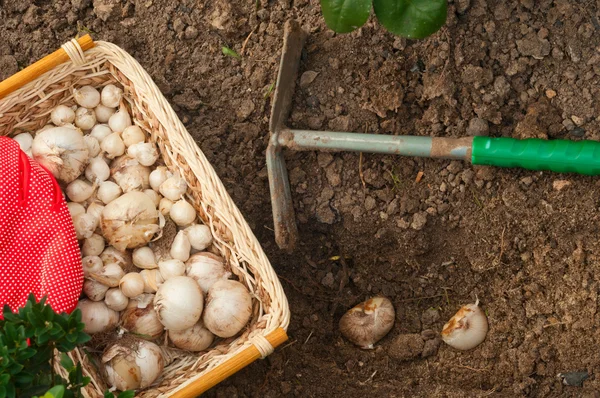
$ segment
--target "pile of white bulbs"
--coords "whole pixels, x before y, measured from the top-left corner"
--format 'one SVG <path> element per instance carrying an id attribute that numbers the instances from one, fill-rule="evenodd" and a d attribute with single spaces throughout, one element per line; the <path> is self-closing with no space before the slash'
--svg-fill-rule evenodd
<path id="1" fill-rule="evenodd" d="M 160 164 L 159 150 L 142 129 L 134 123 L 123 101 L 123 91 L 110 83 L 100 91 L 88 85 L 74 90 L 73 97 L 78 106 L 59 105 L 50 113 L 51 122 L 33 135 L 25 132 L 14 137 L 26 153 L 48 169 L 63 186 L 81 249 L 85 280 L 83 289 L 86 296 L 78 305 L 82 312 L 85 331 L 91 334 L 110 332 L 115 337 L 102 356 L 109 384 L 120 390 L 144 388 L 153 384 L 160 376 L 167 361 L 164 352 L 167 342 L 178 348 L 191 351 L 203 351 L 211 346 L 215 337 L 228 338 L 236 335 L 247 325 L 252 313 L 252 298 L 243 283 L 231 279 L 223 258 L 211 252 L 213 239 L 209 227 L 200 223 L 194 208 L 185 197 L 188 185 L 181 175 Z M 169 339 L 162 339 L 166 330 Z"/>

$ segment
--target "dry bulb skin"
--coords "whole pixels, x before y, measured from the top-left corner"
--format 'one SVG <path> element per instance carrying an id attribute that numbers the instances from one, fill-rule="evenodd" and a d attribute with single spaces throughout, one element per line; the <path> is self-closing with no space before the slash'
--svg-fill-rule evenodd
<path id="1" fill-rule="evenodd" d="M 116 109 L 104 106 L 105 105 L 100 104 L 94 109 L 97 121 L 98 122 L 103 123 L 107 123 L 112 115 L 116 112 Z"/>
<path id="2" fill-rule="evenodd" d="M 171 257 L 185 262 L 189 259 L 191 250 L 191 246 L 188 238 L 184 231 L 179 231 L 176 236 L 173 242 L 170 252 Z"/>
<path id="3" fill-rule="evenodd" d="M 445 324 L 441 333 L 442 339 L 448 345 L 459 350 L 469 350 L 474 348 L 484 341 L 488 331 L 488 323 L 486 315 L 479 305 L 478 298 L 475 303 L 466 305 L 460 308 L 456 314 Z"/>
<path id="4" fill-rule="evenodd" d="M 104 266 L 102 261 L 100 257 L 96 256 L 87 256 L 82 259 L 82 266 L 85 278 L 86 277 L 93 273 L 97 274 L 101 272 Z"/>
<path id="5" fill-rule="evenodd" d="M 159 189 L 160 193 L 166 198 L 174 202 L 178 201 L 185 193 L 187 190 L 187 183 L 178 175 L 173 175 L 165 180 L 160 186 Z"/>
<path id="6" fill-rule="evenodd" d="M 85 201 L 91 197 L 94 190 L 91 184 L 85 181 L 81 180 L 75 180 L 68 185 L 65 190 L 68 197 L 71 201 L 80 203 Z"/>
<path id="7" fill-rule="evenodd" d="M 175 259 L 168 260 L 162 261 L 158 263 L 158 266 L 160 273 L 164 280 L 167 280 L 173 277 L 179 276 L 183 276 L 185 274 L 186 266 L 182 261 Z"/>
<path id="8" fill-rule="evenodd" d="M 207 329 L 217 336 L 225 338 L 234 336 L 242 330 L 248 322 L 252 313 L 252 300 L 250 294 L 244 285 L 239 282 L 232 280 L 219 280 L 213 284 L 208 293 L 207 300 L 203 316 L 203 322 Z"/>
<path id="9" fill-rule="evenodd" d="M 107 124 L 99 124 L 95 126 L 94 126 L 91 131 L 89 135 L 90 137 L 94 138 L 101 144 L 105 138 L 114 133 L 112 131 L 110 128 Z"/>
<path id="10" fill-rule="evenodd" d="M 185 231 L 187 235 L 191 245 L 193 249 L 198 250 L 204 250 L 212 244 L 213 238 L 209 227 L 205 225 L 193 225 L 186 228 Z"/>
<path id="11" fill-rule="evenodd" d="M 157 261 L 153 252 L 149 247 L 145 246 L 134 250 L 132 255 L 133 263 L 136 267 L 143 269 L 153 269 L 158 267 Z"/>
<path id="12" fill-rule="evenodd" d="M 101 150 L 100 145 L 97 139 L 96 138 L 89 135 L 85 135 L 84 137 L 84 141 L 88 149 L 89 157 L 94 158 L 92 157 L 97 157 L 100 153 Z"/>
<path id="13" fill-rule="evenodd" d="M 121 101 L 123 92 L 121 89 L 112 84 L 109 84 L 102 89 L 100 99 L 103 106 L 111 108 L 115 108 L 118 107 Z"/>
<path id="14" fill-rule="evenodd" d="M 75 229 L 76 235 L 78 240 L 90 238 L 98 226 L 98 219 L 94 215 L 90 214 L 79 214 L 73 218 L 73 224 Z"/>
<path id="15" fill-rule="evenodd" d="M 159 270 L 155 269 L 145 269 L 140 272 L 140 276 L 141 275 L 144 281 L 144 293 L 155 293 L 164 281 L 161 274 Z"/>
<path id="16" fill-rule="evenodd" d="M 85 300 L 80 300 L 77 306 L 82 312 L 82 321 L 85 325 L 84 332 L 91 334 L 105 332 L 113 329 L 116 327 L 119 320 L 119 315 L 116 311 L 109 309 L 103 301 L 96 302 L 84 299 Z"/>
<path id="17" fill-rule="evenodd" d="M 129 302 L 129 298 L 123 294 L 119 288 L 109 288 L 105 295 L 104 301 L 107 307 L 115 311 L 121 311 L 127 308 Z"/>
<path id="18" fill-rule="evenodd" d="M 208 252 L 201 252 L 192 255 L 186 262 L 186 274 L 197 282 L 203 291 L 204 292 L 208 292 L 214 283 L 220 280 L 227 280 L 232 274 L 225 269 L 225 264 L 223 258 Z"/>
<path id="19" fill-rule="evenodd" d="M 97 198 L 105 204 L 107 204 L 118 198 L 122 193 L 122 189 L 115 183 L 111 181 L 105 181 L 100 184 L 97 193 Z"/>
<path id="20" fill-rule="evenodd" d="M 203 292 L 195 281 L 191 278 L 184 276 L 177 276 L 166 281 L 159 287 L 154 300 L 154 308 L 158 315 L 160 321 L 168 330 L 181 331 L 189 328 L 195 325 L 198 321 L 202 312 L 204 303 Z"/>
<path id="21" fill-rule="evenodd" d="M 104 250 L 100 256 L 101 259 L 104 264 L 115 263 L 122 267 L 124 269 L 130 269 L 132 266 L 132 258 L 130 253 L 125 251 L 120 251 L 113 247 L 109 246 Z"/>
<path id="22" fill-rule="evenodd" d="M 175 202 L 172 206 L 170 210 L 169 214 L 171 218 L 178 226 L 183 227 L 187 226 L 194 222 L 196 218 L 196 212 L 192 205 L 184 199 L 182 199 Z"/>
<path id="23" fill-rule="evenodd" d="M 34 159 L 43 166 L 47 168 L 58 180 L 64 183 L 69 183 L 73 181 L 81 175 L 87 164 L 89 156 L 89 152 L 81 131 L 67 127 L 54 127 L 38 133 L 33 140 L 31 149 Z"/>
<path id="24" fill-rule="evenodd" d="M 149 177 L 149 182 L 152 189 L 158 192 L 160 187 L 168 178 L 172 176 L 172 175 L 165 166 L 159 166 L 154 170 L 152 171 Z"/>
<path id="25" fill-rule="evenodd" d="M 121 391 L 145 388 L 153 384 L 163 371 L 165 364 L 165 360 L 160 347 L 153 343 L 142 339 L 128 338 L 111 346 L 103 353 L 102 362 L 105 366 L 108 382 L 111 386 Z"/>
<path id="26" fill-rule="evenodd" d="M 85 171 L 85 176 L 88 181 L 98 184 L 107 180 L 110 176 L 110 169 L 108 165 L 102 157 L 96 157 L 91 159 Z"/>
<path id="27" fill-rule="evenodd" d="M 21 150 L 25 152 L 29 150 L 30 150 L 33 141 L 33 137 L 31 134 L 27 133 L 22 133 L 13 137 L 14 140 L 18 142 L 19 145 Z"/>
<path id="28" fill-rule="evenodd" d="M 56 126 L 62 126 L 65 124 L 72 124 L 75 119 L 75 112 L 70 108 L 64 105 L 58 105 L 51 113 L 50 117 L 52 122 Z"/>
<path id="29" fill-rule="evenodd" d="M 122 102 L 118 111 L 112 115 L 109 119 L 108 124 L 112 131 L 116 133 L 121 133 L 128 127 L 132 125 L 132 122 L 129 114 L 126 108 Z"/>
<path id="30" fill-rule="evenodd" d="M 132 272 L 125 275 L 120 279 L 119 283 L 119 287 L 124 295 L 129 298 L 133 298 L 143 293 L 144 293 L 144 279 L 138 272 Z"/>
<path id="31" fill-rule="evenodd" d="M 111 175 L 115 181 L 121 188 L 124 192 L 128 192 L 136 190 L 142 190 L 150 188 L 149 182 L 150 168 L 142 165 L 136 160 L 123 155 L 111 163 Z"/>
<path id="32" fill-rule="evenodd" d="M 105 248 L 105 243 L 104 238 L 100 235 L 94 234 L 90 237 L 85 239 L 81 249 L 82 256 L 98 256 L 102 253 Z"/>
<path id="33" fill-rule="evenodd" d="M 102 150 L 109 159 L 113 159 L 122 155 L 125 153 L 125 146 L 119 134 L 120 133 L 112 133 L 102 140 L 100 145 Z"/>
<path id="34" fill-rule="evenodd" d="M 75 101 L 79 106 L 87 108 L 95 108 L 100 102 L 100 93 L 96 89 L 91 86 L 84 86 L 80 88 L 73 90 L 73 97 Z"/>
<path id="35" fill-rule="evenodd" d="M 121 326 L 130 333 L 134 333 L 140 337 L 145 339 L 152 340 L 159 338 L 164 333 L 164 327 L 159 320 L 156 312 L 152 306 L 148 306 L 141 308 L 137 306 L 131 306 L 124 311 L 121 318 Z"/>
<path id="36" fill-rule="evenodd" d="M 375 343 L 382 339 L 393 327 L 395 320 L 395 310 L 390 300 L 384 297 L 374 297 L 359 304 L 351 309 L 340 319 L 339 326 L 340 331 L 347 339 L 361 348 L 366 349 L 372 349 Z"/>
<path id="37" fill-rule="evenodd" d="M 79 203 L 73 202 L 69 202 L 68 201 L 67 206 L 72 219 L 79 215 L 84 214 L 86 213 L 84 206 Z"/>
<path id="38" fill-rule="evenodd" d="M 110 263 L 105 265 L 100 273 L 90 273 L 89 277 L 94 280 L 103 284 L 110 287 L 117 287 L 121 279 L 125 274 L 122 268 L 116 263 Z"/>
<path id="39" fill-rule="evenodd" d="M 139 126 L 133 125 L 125 128 L 121 135 L 124 142 L 127 148 L 135 144 L 144 142 L 146 137 L 144 133 Z"/>
<path id="40" fill-rule="evenodd" d="M 101 222 L 101 227 L 103 235 L 107 240 L 109 244 L 121 251 L 138 247 L 147 244 L 160 229 L 158 222 L 158 212 L 153 202 L 147 195 L 142 192 L 129 192 L 114 200 L 107 204 L 102 213 Z"/>
<path id="41" fill-rule="evenodd" d="M 177 348 L 196 352 L 205 350 L 211 345 L 214 339 L 214 335 L 207 329 L 206 329 L 201 320 L 191 328 L 180 331 L 169 331 L 168 334 L 170 339 Z"/>
<path id="42" fill-rule="evenodd" d="M 77 109 L 75 113 L 75 125 L 79 128 L 83 130 L 90 130 L 95 126 L 96 122 L 96 118 L 94 110 L 83 107 Z"/>
<path id="43" fill-rule="evenodd" d="M 100 301 L 104 300 L 107 291 L 109 287 L 93 280 L 88 279 L 84 281 L 83 290 L 84 294 L 92 301 Z"/>

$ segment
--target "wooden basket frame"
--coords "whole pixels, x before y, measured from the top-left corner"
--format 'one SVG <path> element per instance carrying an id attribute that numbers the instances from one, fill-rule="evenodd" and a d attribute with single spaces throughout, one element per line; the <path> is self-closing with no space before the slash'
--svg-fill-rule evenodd
<path id="1" fill-rule="evenodd" d="M 66 43 L 58 50 L 0 83 L 0 135 L 12 135 L 24 131 L 35 131 L 47 123 L 51 110 L 58 104 L 72 104 L 72 89 L 74 85 L 89 84 L 99 88 L 111 82 L 123 86 L 134 121 L 144 130 L 159 147 L 164 161 L 169 168 L 179 170 L 189 184 L 188 196 L 204 223 L 210 227 L 215 238 L 215 246 L 231 267 L 232 271 L 250 290 L 255 302 L 253 317 L 249 327 L 239 337 L 223 340 L 208 352 L 194 353 L 176 361 L 175 365 L 167 367 L 158 385 L 140 392 L 140 397 L 195 397 L 256 360 L 270 354 L 274 348 L 286 341 L 290 315 L 287 299 L 278 278 L 253 233 L 210 164 L 149 75 L 134 58 L 116 45 L 101 41 L 95 42 L 88 35 Z M 105 386 L 82 351 L 77 349 L 69 354 L 74 360 L 82 362 L 86 374 L 92 377 L 92 382 L 83 392 L 84 396 L 92 398 L 101 397 Z"/>

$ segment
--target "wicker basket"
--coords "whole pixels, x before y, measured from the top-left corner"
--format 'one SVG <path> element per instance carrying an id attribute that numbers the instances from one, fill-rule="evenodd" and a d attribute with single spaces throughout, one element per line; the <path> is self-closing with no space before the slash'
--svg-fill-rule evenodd
<path id="1" fill-rule="evenodd" d="M 231 267 L 232 271 L 249 289 L 254 299 L 254 312 L 249 326 L 237 337 L 218 341 L 208 352 L 186 353 L 167 366 L 157 384 L 139 393 L 139 397 L 192 397 L 200 394 L 257 359 L 269 355 L 273 349 L 287 339 L 286 331 L 290 315 L 286 297 L 279 281 L 257 240 L 208 161 L 150 77 L 137 61 L 119 47 L 105 42 L 93 42 L 89 35 L 67 43 L 59 50 L 0 83 L 0 135 L 10 135 L 25 131 L 35 131 L 47 123 L 51 110 L 58 104 L 73 105 L 72 90 L 73 86 L 90 85 L 98 88 L 110 83 L 119 85 L 123 88 L 135 122 L 144 130 L 159 147 L 164 161 L 169 168 L 179 170 L 189 185 L 188 195 L 203 222 L 210 227 L 215 238 L 215 246 Z M 83 363 L 85 373 L 93 379 L 84 392 L 84 397 L 101 397 L 107 387 L 81 349 L 70 353 L 72 358 Z"/>

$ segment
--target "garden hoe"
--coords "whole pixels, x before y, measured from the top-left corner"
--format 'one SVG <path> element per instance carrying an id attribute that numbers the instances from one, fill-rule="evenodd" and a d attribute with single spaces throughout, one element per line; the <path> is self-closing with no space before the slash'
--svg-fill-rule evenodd
<path id="1" fill-rule="evenodd" d="M 270 139 L 266 155 L 276 241 L 280 249 L 290 251 L 294 249 L 298 236 L 286 166 L 282 148 L 297 151 L 319 150 L 324 151 L 347 151 L 377 153 L 444 159 L 460 159 L 478 165 L 489 165 L 503 167 L 518 167 L 533 170 L 548 170 L 556 172 L 595 175 L 600 174 L 600 141 L 582 141 L 498 138 L 482 137 L 446 138 L 415 136 L 401 136 L 289 129 L 284 125 L 290 111 L 301 54 L 307 34 L 301 28 L 297 22 L 292 20 L 285 24 L 283 48 L 270 120 Z"/>

